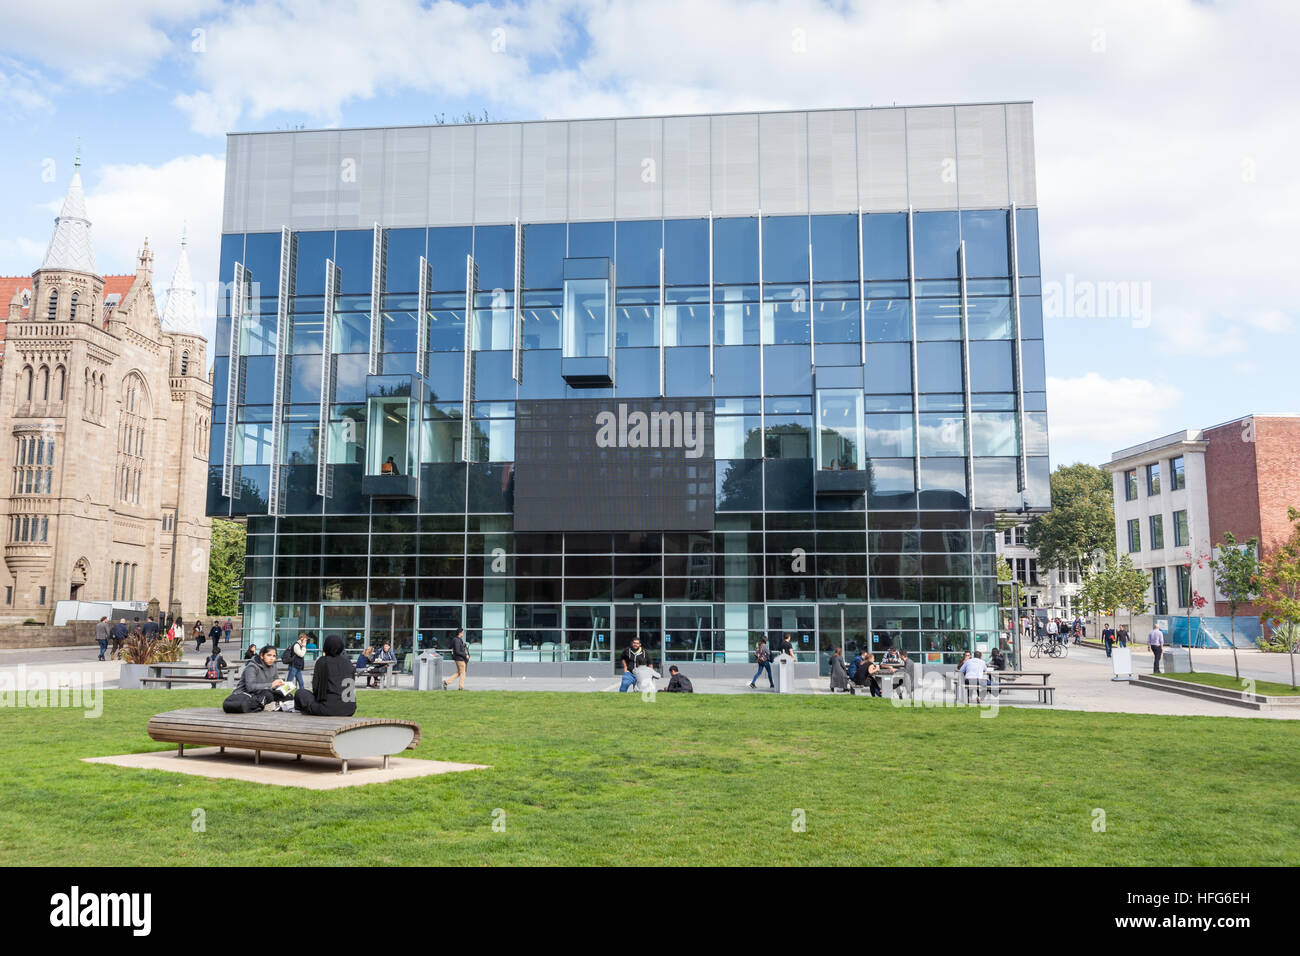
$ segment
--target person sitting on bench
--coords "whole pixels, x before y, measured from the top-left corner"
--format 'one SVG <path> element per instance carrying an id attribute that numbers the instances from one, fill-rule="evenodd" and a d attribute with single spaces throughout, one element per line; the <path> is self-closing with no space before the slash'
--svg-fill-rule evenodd
<path id="1" fill-rule="evenodd" d="M 866 653 L 864 659 L 860 661 L 854 675 L 854 684 L 859 687 L 868 689 L 872 697 L 881 697 L 882 693 L 878 675 L 881 667 L 875 662 L 874 654 Z"/>
<path id="2" fill-rule="evenodd" d="M 275 691 L 286 682 L 276 676 L 277 649 L 269 644 L 264 647 L 259 655 L 248 661 L 243 670 L 235 690 L 227 697 L 222 706 L 225 713 L 249 713 L 262 710 L 275 710 L 279 708 Z"/>
<path id="3" fill-rule="evenodd" d="M 344 647 L 342 638 L 337 635 L 328 635 L 324 642 L 324 655 L 315 662 L 311 690 L 300 689 L 295 696 L 295 707 L 301 713 L 318 716 L 337 716 L 350 717 L 356 714 L 355 691 L 356 672 L 353 664 L 343 652 Z"/>

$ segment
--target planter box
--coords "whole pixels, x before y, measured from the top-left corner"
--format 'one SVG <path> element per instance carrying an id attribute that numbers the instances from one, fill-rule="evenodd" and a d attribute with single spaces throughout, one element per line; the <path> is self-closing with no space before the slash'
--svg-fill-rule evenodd
<path id="1" fill-rule="evenodd" d="M 140 682 L 141 678 L 149 676 L 149 665 L 133 664 L 122 662 L 120 668 L 119 687 L 126 689 L 138 689 L 143 686 Z"/>

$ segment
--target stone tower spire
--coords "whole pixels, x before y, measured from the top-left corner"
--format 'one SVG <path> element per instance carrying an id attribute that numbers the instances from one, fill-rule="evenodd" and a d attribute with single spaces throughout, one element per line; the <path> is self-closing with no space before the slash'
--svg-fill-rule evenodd
<path id="1" fill-rule="evenodd" d="M 167 299 L 161 321 L 162 331 L 169 333 L 200 335 L 201 329 L 196 308 L 196 297 L 187 250 L 187 235 L 183 233 L 180 253 L 169 285 Z"/>
<path id="2" fill-rule="evenodd" d="M 54 232 L 41 267 L 46 270 L 56 269 L 99 275 L 91 241 L 91 224 L 87 216 L 80 172 L 80 157 L 79 149 L 74 171 L 60 214 L 56 219 Z"/>

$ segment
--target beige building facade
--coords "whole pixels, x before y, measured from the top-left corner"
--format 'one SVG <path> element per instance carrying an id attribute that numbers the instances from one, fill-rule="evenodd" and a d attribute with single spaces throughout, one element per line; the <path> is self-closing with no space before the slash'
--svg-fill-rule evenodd
<path id="1" fill-rule="evenodd" d="M 69 188 L 45 258 L 26 288 L 16 288 L 7 306 L 5 351 L 0 373 L 0 493 L 5 540 L 0 621 L 51 620 L 57 601 L 150 602 L 187 620 L 206 614 L 210 521 L 205 515 L 206 476 L 212 401 L 206 354 L 187 257 L 183 245 L 163 313 L 158 310 L 153 283 L 153 256 L 146 239 L 127 291 L 113 292 L 97 269 L 78 169 Z"/>

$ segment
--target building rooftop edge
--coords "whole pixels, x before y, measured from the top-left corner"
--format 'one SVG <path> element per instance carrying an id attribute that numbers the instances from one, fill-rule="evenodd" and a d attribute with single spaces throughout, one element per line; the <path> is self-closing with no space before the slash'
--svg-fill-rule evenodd
<path id="1" fill-rule="evenodd" d="M 327 132 L 349 132 L 388 129 L 412 129 L 585 122 L 621 120 L 664 119 L 806 113 L 848 112 L 864 110 L 919 109 L 989 106 L 1033 105 L 1034 100 L 1022 100 L 997 100 L 993 101 L 859 106 L 748 110 L 686 113 L 663 113 L 561 118 L 523 119 L 465 123 L 431 123 L 387 124 L 363 126 L 316 127 L 288 130 L 266 130 L 228 131 L 226 137 Z"/>
<path id="2" fill-rule="evenodd" d="M 1300 418 L 1300 412 L 1259 412 L 1245 414 L 1204 428 L 1186 429 L 1174 432 L 1164 436 L 1121 449 L 1112 453 L 1109 464 L 1165 447 L 1185 442 L 1196 442 L 1205 441 L 1203 433 L 1253 419 L 1291 419 Z"/>

